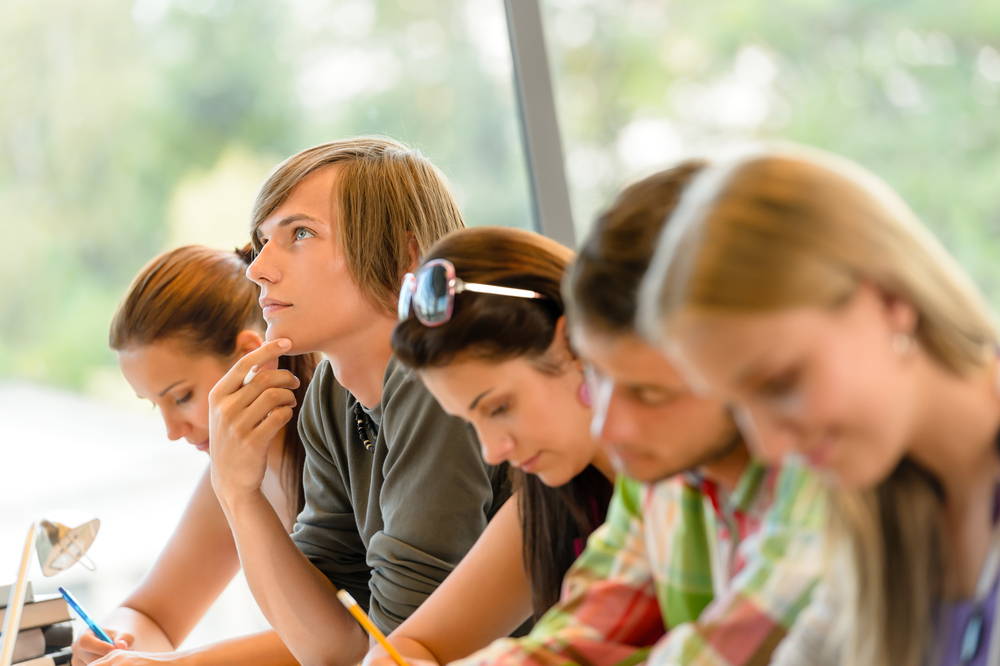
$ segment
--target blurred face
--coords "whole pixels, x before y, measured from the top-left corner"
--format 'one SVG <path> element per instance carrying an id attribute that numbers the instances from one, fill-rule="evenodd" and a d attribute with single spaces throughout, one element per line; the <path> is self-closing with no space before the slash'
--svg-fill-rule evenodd
<path id="1" fill-rule="evenodd" d="M 293 342 L 291 354 L 328 350 L 339 338 L 359 331 L 377 315 L 354 281 L 341 248 L 335 196 L 337 168 L 327 167 L 314 172 L 295 187 L 287 200 L 264 221 L 257 232 L 263 246 L 247 270 L 247 277 L 261 287 L 260 302 L 267 325 L 266 339 L 289 338 Z"/>
<path id="2" fill-rule="evenodd" d="M 915 317 L 910 306 L 889 300 L 871 286 L 862 285 L 847 303 L 836 308 L 805 307 L 757 315 L 738 315 L 687 313 L 677 316 L 670 349 L 690 379 L 712 393 L 737 404 L 741 423 L 754 446 L 764 457 L 774 461 L 791 452 L 801 453 L 812 465 L 835 476 L 848 487 L 869 487 L 886 478 L 902 457 L 915 414 L 916 387 L 909 370 L 917 350 L 893 348 L 893 338 L 914 328 Z"/>
<path id="3" fill-rule="evenodd" d="M 446 412 L 464 419 L 474 426 L 481 444 L 484 460 L 492 465 L 507 461 L 527 473 L 536 474 L 547 486 L 560 486 L 570 481 L 593 461 L 599 449 L 588 433 L 590 411 L 579 399 L 582 377 L 574 364 L 566 363 L 567 369 L 557 375 L 544 372 L 532 361 L 522 358 L 496 362 L 469 358 L 456 360 L 447 366 L 422 370 L 419 375 Z"/>
<path id="4" fill-rule="evenodd" d="M 182 438 L 199 450 L 207 453 L 209 444 L 208 409 L 208 393 L 230 366 L 229 360 L 210 354 L 194 355 L 181 343 L 171 338 L 149 344 L 118 351 L 118 359 L 122 373 L 139 398 L 151 401 L 159 410 L 165 424 L 168 437 L 172 442 Z"/>
<path id="5" fill-rule="evenodd" d="M 616 465 L 629 476 L 641 481 L 652 482 L 717 460 L 741 445 L 735 426 L 721 402 L 695 396 L 664 355 L 634 335 L 608 335 L 586 330 L 584 326 L 574 326 L 572 333 L 574 347 L 586 364 L 593 406 L 592 434 L 605 446 Z"/>

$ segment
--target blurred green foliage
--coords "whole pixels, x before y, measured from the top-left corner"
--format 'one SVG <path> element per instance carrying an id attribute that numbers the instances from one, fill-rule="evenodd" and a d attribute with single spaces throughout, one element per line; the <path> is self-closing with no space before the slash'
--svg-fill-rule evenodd
<path id="1" fill-rule="evenodd" d="M 106 347 L 108 321 L 131 278 L 148 259 L 171 243 L 201 241 L 197 232 L 177 233 L 170 213 L 184 182 L 208 176 L 231 151 L 254 157 L 258 171 L 233 206 L 247 212 L 258 184 L 277 161 L 311 144 L 357 134 L 386 134 L 420 149 L 450 177 L 470 224 L 531 225 L 509 66 L 481 47 L 507 40 L 500 2 L 478 8 L 461 0 L 427 2 L 330 0 L 280 3 L 267 0 L 98 0 L 94 2 L 11 0 L 0 5 L 0 83 L 5 91 L 0 111 L 0 201 L 11 246 L 0 263 L 0 276 L 7 286 L 0 300 L 0 375 L 84 389 L 93 372 L 114 362 Z M 228 241 L 237 246 L 246 240 L 238 229 Z"/>
<path id="2" fill-rule="evenodd" d="M 583 228 L 625 183 L 687 155 L 707 155 L 734 142 L 781 139 L 813 145 L 851 157 L 883 177 L 899 192 L 968 269 L 996 308 L 1000 303 L 1000 196 L 996 181 L 1000 168 L 1000 3 L 966 0 L 956 2 L 869 0 L 742 0 L 738 2 L 689 2 L 654 0 L 547 0 L 545 17 L 549 31 L 578 230 Z M 652 130 L 630 133 L 630 125 L 641 129 L 652 121 Z"/>
<path id="3" fill-rule="evenodd" d="M 133 275 L 150 257 L 172 244 L 222 238 L 234 245 L 244 241 L 242 222 L 259 182 L 278 160 L 308 145 L 357 133 L 389 134 L 421 149 L 450 177 L 470 224 L 530 225 L 527 187 L 510 76 L 510 61 L 501 0 L 96 0 L 92 2 L 9 0 L 0 4 L 0 86 L 0 199 L 9 246 L 0 265 L 0 374 L 81 389 L 114 360 L 105 347 L 108 320 Z M 780 137 L 827 148 L 858 160 L 889 180 L 966 265 L 996 304 L 1000 302 L 1000 201 L 994 185 L 1000 162 L 1000 4 L 981 2 L 815 0 L 700 3 L 657 0 L 543 0 L 578 230 L 583 233 L 596 211 L 626 182 L 690 154 L 706 154 L 735 141 Z M 240 156 L 236 193 L 212 187 L 234 154 Z M 215 212 L 221 205 L 237 221 L 232 229 Z"/>

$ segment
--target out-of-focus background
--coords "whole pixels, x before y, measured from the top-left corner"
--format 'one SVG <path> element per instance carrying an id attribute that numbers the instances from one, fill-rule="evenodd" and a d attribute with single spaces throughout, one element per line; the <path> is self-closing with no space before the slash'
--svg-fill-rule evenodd
<path id="1" fill-rule="evenodd" d="M 330 139 L 363 133 L 387 134 L 419 148 L 448 175 L 470 223 L 532 227 L 528 180 L 515 97 L 506 21 L 501 0 L 16 0 L 0 2 L 0 225 L 6 242 L 0 260 L 0 581 L 13 578 L 24 532 L 32 519 L 45 515 L 99 516 L 105 524 L 91 554 L 98 570 L 76 568 L 56 579 L 33 578 L 42 592 L 64 583 L 99 617 L 119 602 L 145 572 L 169 533 L 207 459 L 188 447 L 167 443 L 157 413 L 130 394 L 105 343 L 110 316 L 133 275 L 155 253 L 186 242 L 230 248 L 247 242 L 246 218 L 258 185 L 277 162 L 301 148 Z M 665 0 L 541 0 L 577 238 L 622 185 L 679 159 L 758 139 L 781 138 L 812 144 L 856 158 L 897 188 L 1000 306 L 1000 4 L 988 2 L 779 0 L 720 3 Z M 238 578 L 189 640 L 192 645 L 265 626 L 242 580 Z"/>

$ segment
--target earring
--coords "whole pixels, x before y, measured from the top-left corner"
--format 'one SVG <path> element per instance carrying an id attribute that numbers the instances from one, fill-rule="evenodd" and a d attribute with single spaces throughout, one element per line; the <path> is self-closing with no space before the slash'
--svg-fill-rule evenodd
<path id="1" fill-rule="evenodd" d="M 585 381 L 580 383 L 578 390 L 578 399 L 584 406 L 588 407 L 592 407 L 592 402 L 589 389 Z"/>
<path id="2" fill-rule="evenodd" d="M 907 356 L 912 349 L 915 343 L 913 336 L 907 333 L 899 332 L 893 335 L 891 342 L 892 349 L 898 356 Z"/>

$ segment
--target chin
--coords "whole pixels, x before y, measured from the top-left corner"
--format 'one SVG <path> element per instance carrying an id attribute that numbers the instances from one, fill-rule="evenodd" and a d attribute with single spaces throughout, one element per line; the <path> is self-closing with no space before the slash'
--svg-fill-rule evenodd
<path id="1" fill-rule="evenodd" d="M 549 487 L 555 488 L 560 487 L 570 482 L 575 477 L 558 472 L 551 472 L 547 473 L 540 473 L 536 475 L 542 483 Z"/>
<path id="2" fill-rule="evenodd" d="M 834 483 L 845 489 L 859 491 L 873 488 L 884 482 L 891 475 L 895 468 L 883 469 L 878 466 L 853 466 L 830 465 L 821 467 L 814 467 L 820 476 L 830 479 Z"/>
<path id="3" fill-rule="evenodd" d="M 684 468 L 679 468 L 675 465 L 668 465 L 654 456 L 632 456 L 625 458 L 614 455 L 613 459 L 616 470 L 626 476 L 642 483 L 654 483 L 665 480 L 687 470 Z"/>
<path id="4" fill-rule="evenodd" d="M 650 484 L 659 482 L 667 479 L 679 473 L 677 470 L 658 470 L 654 466 L 640 465 L 627 465 L 622 468 L 623 473 L 630 478 L 640 482 Z"/>
<path id="5" fill-rule="evenodd" d="M 298 339 L 291 332 L 270 326 L 268 326 L 265 335 L 265 342 L 269 342 L 275 340 L 283 338 L 290 340 L 292 344 L 290 349 L 283 354 L 286 355 L 296 355 L 306 353 L 301 347 Z"/>

